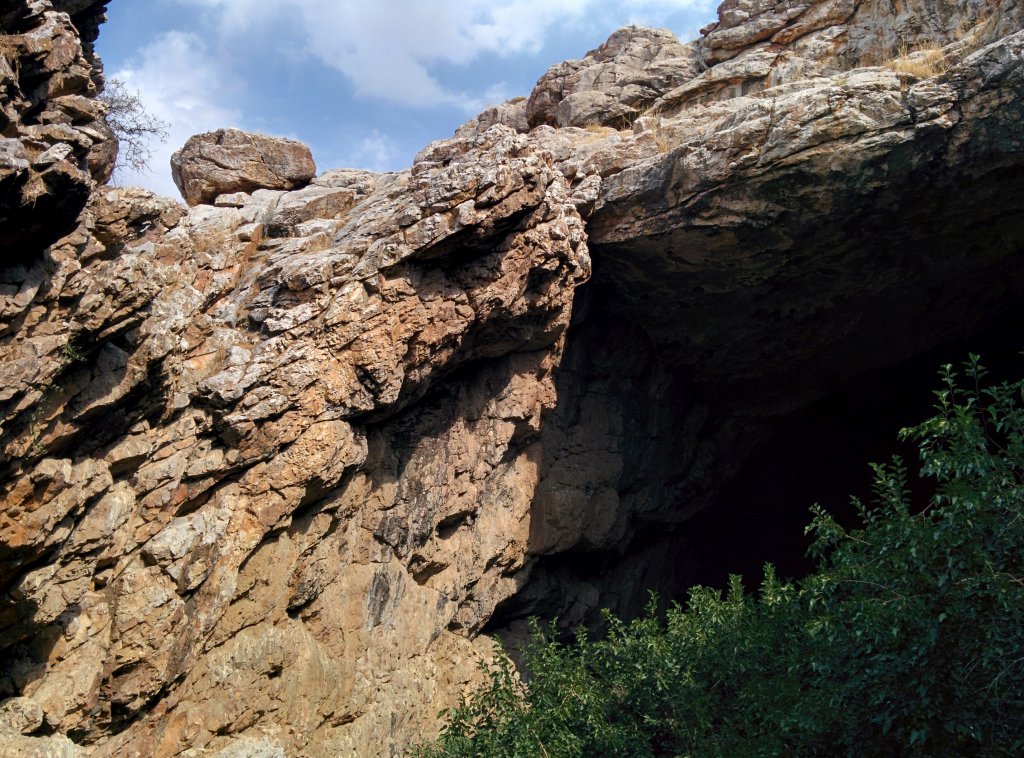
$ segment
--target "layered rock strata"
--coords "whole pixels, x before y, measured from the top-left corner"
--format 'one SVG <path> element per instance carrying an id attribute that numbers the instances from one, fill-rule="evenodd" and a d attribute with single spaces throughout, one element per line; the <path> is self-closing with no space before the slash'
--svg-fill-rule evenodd
<path id="1" fill-rule="evenodd" d="M 0 12 L 0 155 L 0 238 L 5 243 L 0 264 L 38 257 L 40 250 L 72 230 L 96 180 L 102 183 L 110 178 L 116 157 L 116 141 L 104 121 L 105 106 L 95 99 L 103 84 L 102 67 L 92 48 L 107 1 L 60 2 L 16 0 Z"/>
<path id="2" fill-rule="evenodd" d="M 61 205 L 72 231 L 58 240 L 39 238 L 0 268 L 0 705 L 0 744 L 11 753 L 91 756 L 396 755 L 434 729 L 435 711 L 454 703 L 497 633 L 514 637 L 529 613 L 587 623 L 603 605 L 632 613 L 652 588 L 676 595 L 686 577 L 688 526 L 776 421 L 868 368 L 889 365 L 1018 313 L 1024 285 L 1024 33 L 1017 3 L 946 3 L 889 15 L 872 2 L 726 3 L 701 40 L 683 45 L 663 31 L 625 28 L 584 59 L 555 66 L 528 97 L 492 108 L 417 156 L 410 170 L 391 174 L 336 169 L 311 179 L 303 151 L 288 145 L 282 170 L 259 175 L 248 168 L 278 142 L 236 132 L 194 138 L 175 161 L 190 208 L 138 189 L 96 188 L 83 209 Z M 66 13 L 37 1 L 22 8 L 87 28 L 91 3 Z M 209 157 L 226 143 L 243 148 L 230 167 L 222 156 Z M 19 125 L 8 139 L 30 143 Z"/>

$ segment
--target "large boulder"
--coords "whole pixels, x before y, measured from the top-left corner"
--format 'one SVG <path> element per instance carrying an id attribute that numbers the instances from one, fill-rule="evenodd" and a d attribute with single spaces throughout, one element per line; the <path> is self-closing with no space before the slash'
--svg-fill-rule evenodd
<path id="1" fill-rule="evenodd" d="M 315 176 L 316 168 L 309 147 L 294 140 L 245 132 L 235 129 L 221 129 L 191 137 L 182 148 L 173 154 L 171 160 L 172 176 L 183 197 L 190 206 L 211 202 L 220 194 L 239 192 L 251 192 L 258 189 L 291 190 L 303 187 Z"/>

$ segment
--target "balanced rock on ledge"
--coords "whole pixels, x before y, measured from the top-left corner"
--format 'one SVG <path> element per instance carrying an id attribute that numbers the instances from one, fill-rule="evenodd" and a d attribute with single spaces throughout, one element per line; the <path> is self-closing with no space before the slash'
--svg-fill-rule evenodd
<path id="1" fill-rule="evenodd" d="M 293 190 L 304 186 L 316 175 L 316 169 L 309 147 L 294 140 L 244 132 L 236 129 L 221 129 L 193 136 L 171 158 L 172 177 L 183 197 L 190 206 L 212 202 L 220 193 L 251 192 L 257 189 Z"/>

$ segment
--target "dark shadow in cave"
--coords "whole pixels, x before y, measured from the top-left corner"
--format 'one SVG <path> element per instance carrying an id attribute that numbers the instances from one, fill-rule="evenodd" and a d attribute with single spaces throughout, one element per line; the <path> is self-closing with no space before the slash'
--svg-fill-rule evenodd
<path id="1" fill-rule="evenodd" d="M 809 506 L 819 503 L 849 529 L 860 524 L 850 496 L 870 501 L 872 478 L 869 462 L 887 462 L 898 454 L 907 465 L 913 501 L 922 507 L 934 490 L 933 482 L 918 477 L 918 458 L 913 442 L 898 443 L 898 429 L 918 424 L 933 414 L 934 391 L 940 388 L 939 367 L 949 362 L 958 368 L 971 352 L 977 353 L 995 381 L 1020 378 L 1024 361 L 1017 353 L 1024 344 L 1024 334 L 1006 321 L 969 339 L 950 343 L 893 367 L 871 371 L 840 386 L 810 406 L 777 420 L 774 430 L 759 444 L 739 473 L 727 482 L 712 504 L 685 524 L 685 538 L 695 558 L 685 568 L 680 586 L 704 585 L 724 589 L 730 574 L 741 574 L 748 589 L 755 590 L 762 580 L 764 563 L 771 562 L 781 578 L 800 579 L 815 565 L 806 553 L 812 539 L 803 533 L 810 520 Z"/>
<path id="2" fill-rule="evenodd" d="M 1016 319 L 996 318 L 972 337 L 945 344 L 895 366 L 870 371 L 839 385 L 813 403 L 784 416 L 749 421 L 755 427 L 769 430 L 748 450 L 738 450 L 744 457 L 735 474 L 722 482 L 704 509 L 679 523 L 636 520 L 629 540 L 615 549 L 596 550 L 577 547 L 541 558 L 523 589 L 499 607 L 485 630 L 501 637 L 516 659 L 528 635 L 525 617 L 556 618 L 568 641 L 572 629 L 580 623 L 598 632 L 605 626 L 600 608 L 610 608 L 622 618 L 638 616 L 652 590 L 658 593 L 662 609 L 672 601 L 685 603 L 690 587 L 701 585 L 724 589 L 730 574 L 740 574 L 748 591 L 756 591 L 762 580 L 764 563 L 771 562 L 782 579 L 801 579 L 814 567 L 806 552 L 811 540 L 805 534 L 811 504 L 817 501 L 849 528 L 859 524 L 850 496 L 870 500 L 872 476 L 869 462 L 886 462 L 898 453 L 906 462 L 915 503 L 924 505 L 934 488 L 917 476 L 917 452 L 912 443 L 898 443 L 898 429 L 924 421 L 933 413 L 934 391 L 940 387 L 939 367 L 947 362 L 959 366 L 971 352 L 978 353 L 993 380 L 1012 380 L 1024 374 L 1021 333 Z M 600 588 L 599 600 L 588 608 L 586 595 L 577 591 L 580 586 Z"/>
<path id="3" fill-rule="evenodd" d="M 1024 361 L 1018 354 L 1024 344 L 1016 300 L 993 303 L 987 315 L 959 333 L 968 334 L 889 366 L 851 374 L 853 378 L 825 380 L 828 364 L 815 375 L 821 392 L 784 414 L 747 416 L 745 407 L 730 406 L 731 388 L 702 382 L 645 339 L 632 324 L 602 305 L 615 300 L 599 281 L 579 292 L 578 311 L 559 376 L 559 406 L 545 423 L 544 434 L 589 441 L 590 434 L 572 438 L 573 429 L 588 427 L 587 403 L 596 403 L 621 422 L 612 438 L 623 465 L 617 493 L 629 520 L 620 539 L 600 544 L 584 539 L 569 547 L 539 555 L 520 591 L 499 606 L 484 630 L 501 636 L 513 650 L 524 642 L 526 617 L 556 618 L 565 634 L 581 624 L 597 630 L 603 626 L 601 608 L 609 608 L 623 619 L 638 616 L 654 590 L 664 606 L 670 601 L 684 602 L 692 585 L 724 587 L 730 574 L 740 574 L 752 591 L 760 584 L 764 562 L 772 562 L 783 578 L 801 578 L 812 566 L 806 555 L 809 540 L 804 533 L 811 504 L 818 501 L 848 526 L 858 525 L 850 495 L 870 499 L 872 474 L 868 464 L 901 454 L 913 475 L 917 461 L 914 446 L 897 443 L 898 430 L 930 417 L 942 363 L 960 364 L 974 351 L 996 379 L 1020 377 Z M 608 478 L 602 467 L 580 480 L 592 498 L 591 487 Z M 931 494 L 927 482 L 911 481 L 912 491 L 919 497 Z M 545 510 L 543 501 L 536 501 L 535 518 Z M 554 442 L 555 451 L 565 447 L 565 439 Z"/>

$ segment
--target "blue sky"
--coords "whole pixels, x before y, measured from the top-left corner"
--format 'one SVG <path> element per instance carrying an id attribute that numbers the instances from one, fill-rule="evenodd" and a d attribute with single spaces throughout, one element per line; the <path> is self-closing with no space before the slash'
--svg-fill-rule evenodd
<path id="1" fill-rule="evenodd" d="M 489 105 L 529 92 L 540 75 L 554 63 L 582 56 L 623 25 L 637 23 L 670 29 L 685 41 L 715 17 L 715 0 L 349 0 L 112 0 L 97 46 L 109 76 L 123 80 L 130 90 L 138 92 L 149 111 L 170 125 L 167 142 L 155 145 L 149 172 L 118 174 L 116 183 L 141 185 L 177 197 L 168 168 L 169 157 L 191 134 L 229 126 L 298 139 L 311 146 L 319 171 L 342 167 L 392 170 L 407 167 L 416 153 L 430 141 L 450 137 L 456 127 Z"/>

